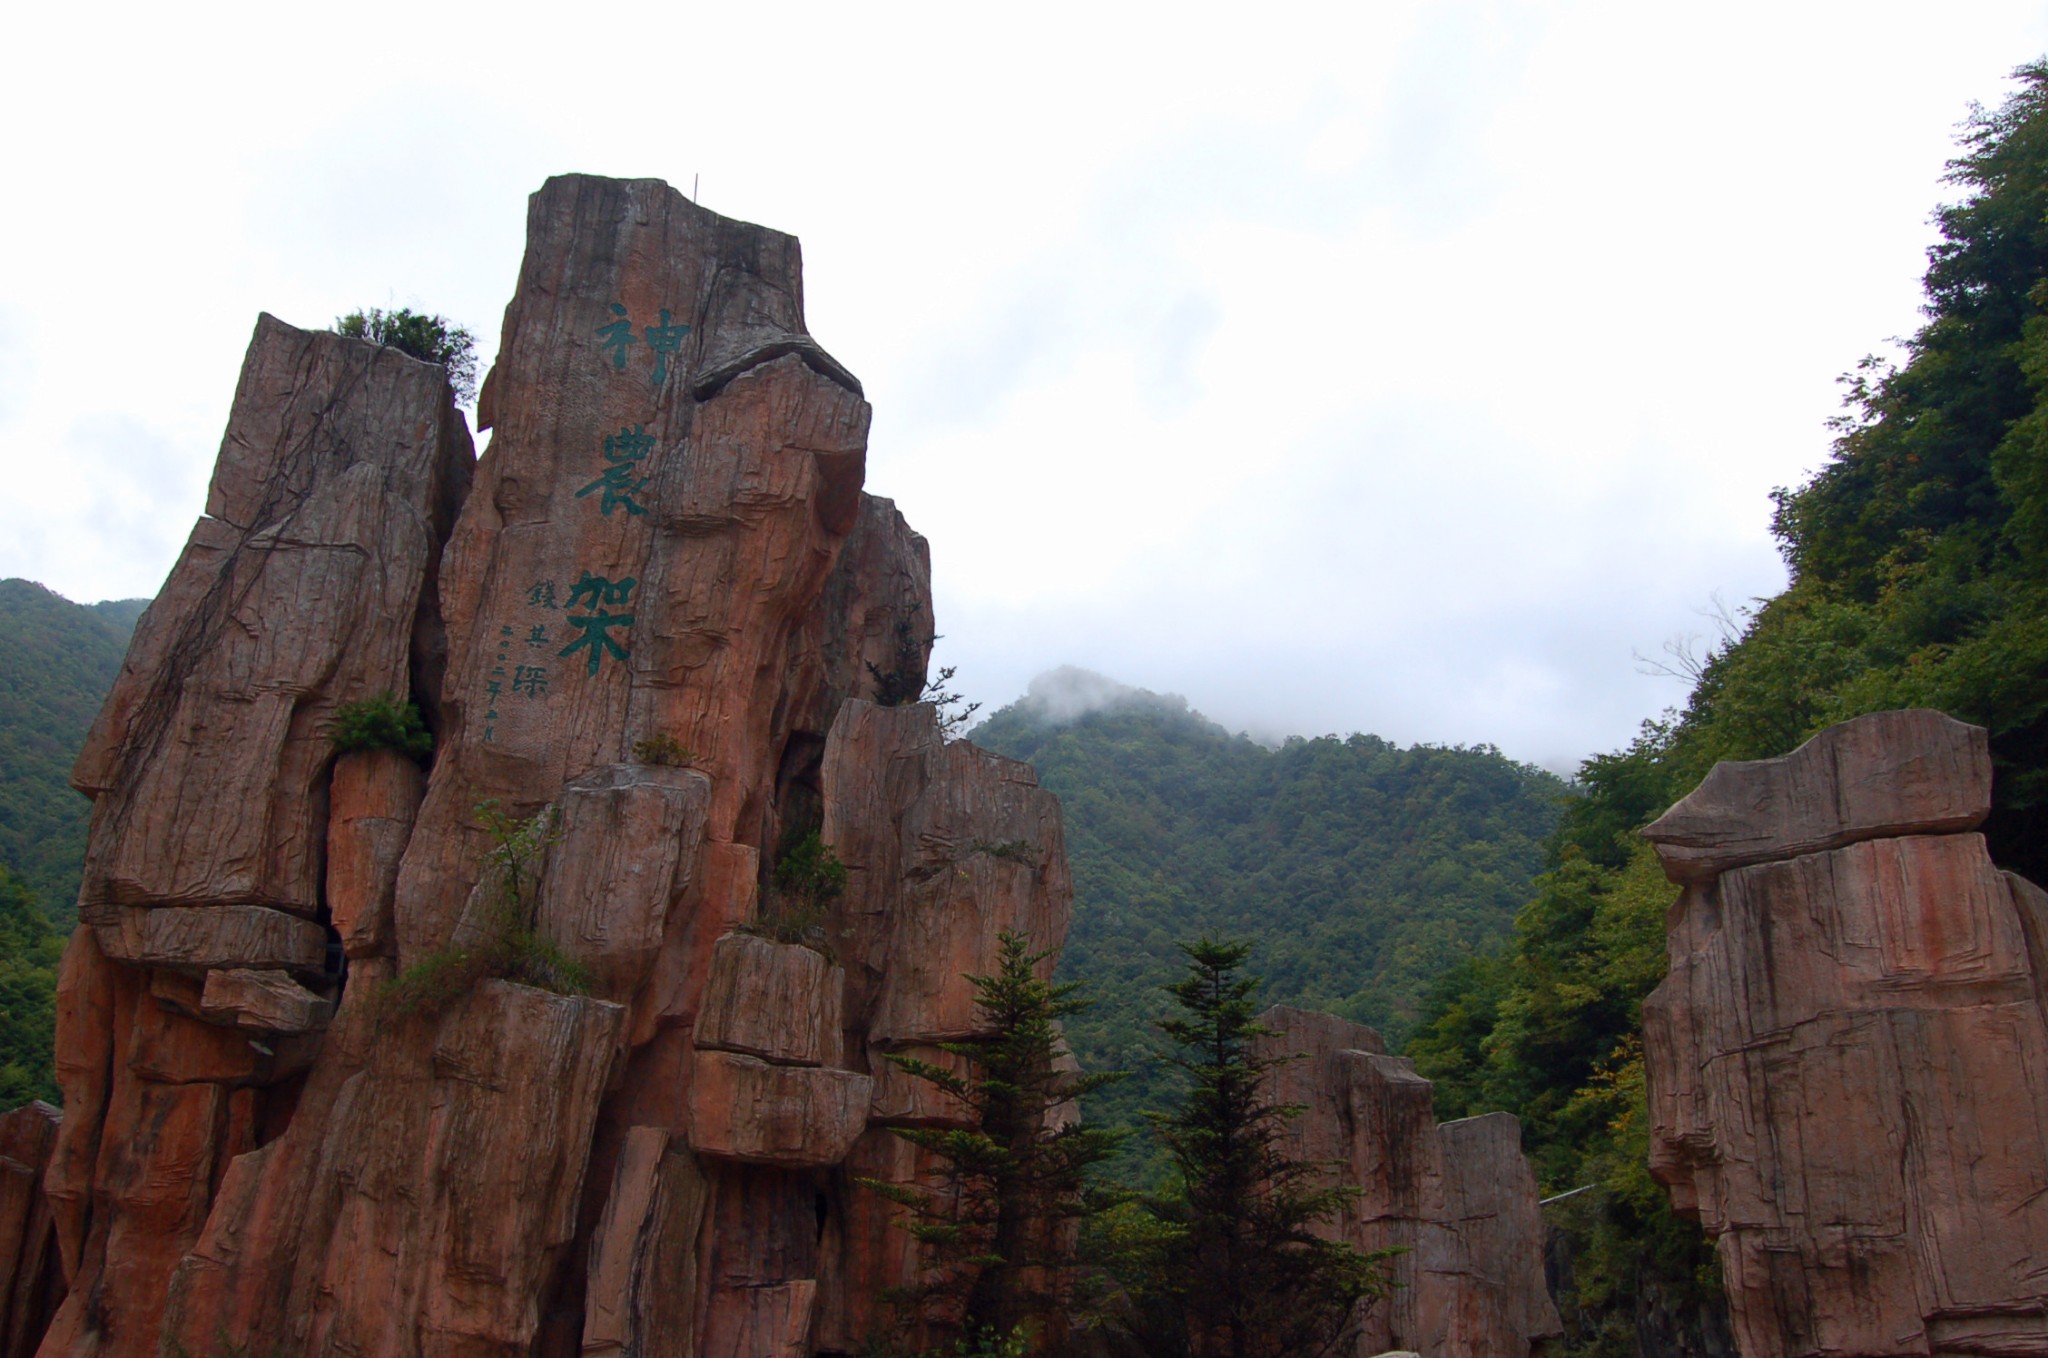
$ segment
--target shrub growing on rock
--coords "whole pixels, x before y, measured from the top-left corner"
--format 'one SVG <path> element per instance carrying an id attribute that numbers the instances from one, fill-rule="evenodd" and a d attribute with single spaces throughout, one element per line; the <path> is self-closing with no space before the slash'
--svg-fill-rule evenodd
<path id="1" fill-rule="evenodd" d="M 388 311 L 367 307 L 337 319 L 333 327 L 336 333 L 395 348 L 411 357 L 443 367 L 459 404 L 467 405 L 475 398 L 477 387 L 476 340 L 471 332 L 439 315 L 416 312 L 403 308 Z"/>
<path id="2" fill-rule="evenodd" d="M 401 702 L 391 693 L 383 693 L 364 700 L 343 704 L 336 710 L 331 738 L 334 749 L 339 753 L 384 749 L 394 750 L 418 760 L 425 760 L 433 750 L 433 738 L 426 728 L 419 708 L 411 702 Z"/>

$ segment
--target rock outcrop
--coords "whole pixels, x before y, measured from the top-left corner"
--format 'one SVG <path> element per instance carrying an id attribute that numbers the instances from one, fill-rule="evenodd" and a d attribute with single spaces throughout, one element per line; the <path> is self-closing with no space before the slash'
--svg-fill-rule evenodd
<path id="1" fill-rule="evenodd" d="M 908 1251 L 864 1248 L 894 1212 L 855 1175 L 908 1176 L 874 1092 L 878 1051 L 972 1028 L 971 971 L 989 970 L 1003 928 L 1057 948 L 1071 905 L 1057 805 L 1024 767 L 943 740 L 932 709 L 868 701 L 921 687 L 932 628 L 927 550 L 889 503 L 861 491 L 869 413 L 858 383 L 804 332 L 797 242 L 702 210 L 660 183 L 562 177 L 532 198 L 527 255 L 479 411 L 494 440 L 479 463 L 441 372 L 386 348 L 259 321 L 203 519 L 153 607 L 74 776 L 96 805 L 79 928 L 63 964 L 58 1065 L 68 1115 L 25 1109 L 0 1129 L 0 1168 L 9 1171 L 7 1351 L 72 1356 L 241 1351 L 328 1355 L 806 1354 L 855 1348 L 876 1322 L 874 1294 L 907 1277 Z M 430 771 L 393 750 L 333 754 L 336 712 L 381 694 L 418 703 L 437 738 Z M 837 906 L 793 929 L 773 871 L 782 848 L 816 830 L 846 851 L 854 884 Z M 573 995 L 522 982 L 574 977 Z"/>
<path id="2" fill-rule="evenodd" d="M 64 1286 L 49 1203 L 44 1191 L 44 1179 L 59 1128 L 59 1110 L 39 1101 L 0 1116 L 0 1260 L 5 1266 L 0 1282 L 0 1358 L 24 1358 L 33 1353 L 55 1306 L 64 1299 Z"/>
<path id="3" fill-rule="evenodd" d="M 957 1125 L 961 1110 L 887 1062 L 897 1052 L 937 1061 L 979 1022 L 968 974 L 992 972 L 1005 931 L 1055 954 L 1072 908 L 1059 808 L 1026 766 L 947 739 L 921 692 L 933 630 L 927 549 L 889 502 L 862 492 L 869 411 L 857 382 L 805 333 L 796 241 L 704 211 L 660 183 L 566 176 L 532 197 L 527 254 L 478 413 L 494 439 L 479 462 L 441 370 L 370 343 L 258 321 L 204 515 L 136 640 L 73 778 L 96 801 L 78 927 L 61 965 L 56 1062 L 66 1113 L 31 1107 L 0 1120 L 0 1357 L 133 1358 L 249 1352 L 328 1358 L 752 1358 L 856 1353 L 894 1321 L 879 1298 L 915 1277 L 916 1247 L 884 1187 L 921 1181 L 933 1161 L 891 1128 Z M 1286 1029 L 1321 1044 L 1300 1075 L 1314 1152 L 1350 1163 L 1369 1191 L 1348 1231 L 1365 1244 L 1406 1244 L 1411 1293 L 1376 1337 L 1431 1354 L 1518 1352 L 1552 1320 L 1526 1286 L 1538 1264 L 1533 1195 L 1511 1120 L 1434 1126 L 1426 1088 L 1361 1030 L 1299 1015 Z M 379 697 L 418 704 L 436 738 L 430 768 L 390 748 L 334 753 L 343 709 Z M 823 842 L 844 864 L 843 890 L 778 873 Z"/>
<path id="4" fill-rule="evenodd" d="M 1543 1228 L 1535 1179 L 1521 1151 L 1519 1122 L 1504 1112 L 1440 1124 L 1433 1119 L 1432 1086 L 1403 1058 L 1389 1056 L 1373 1029 L 1331 1016 L 1275 1006 L 1257 1020 L 1272 1033 L 1258 1041 L 1257 1054 L 1277 1061 L 1273 1091 L 1276 1101 L 1303 1107 L 1286 1132 L 1292 1157 L 1333 1166 L 1339 1181 L 1361 1190 L 1330 1233 L 1364 1250 L 1401 1249 L 1391 1262 L 1397 1289 L 1373 1308 L 1352 1352 L 1361 1357 L 1408 1349 L 1427 1358 L 1526 1358 L 1563 1331 L 1543 1276 Z"/>
<path id="5" fill-rule="evenodd" d="M 1653 1129 L 1653 1173 L 1716 1240 L 1736 1335 L 1745 1358 L 2048 1354 L 2048 1057 L 2048 895 L 1994 866 L 1975 828 L 1991 808 L 1991 768 L 1984 731 L 1923 710 L 1869 715 L 1827 730 L 1782 759 L 1718 766 L 1694 793 L 1645 830 L 1683 891 L 1669 918 L 1670 975 L 1643 1006 Z"/>

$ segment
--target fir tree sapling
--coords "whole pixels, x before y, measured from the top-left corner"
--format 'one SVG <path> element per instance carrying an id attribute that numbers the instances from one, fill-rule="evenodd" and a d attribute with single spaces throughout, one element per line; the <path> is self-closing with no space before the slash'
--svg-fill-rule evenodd
<path id="1" fill-rule="evenodd" d="M 1331 1182 L 1331 1167 L 1289 1158 L 1282 1143 L 1285 1122 L 1303 1110 L 1271 1101 L 1267 1076 L 1282 1060 L 1259 1055 L 1254 1040 L 1270 1033 L 1253 1020 L 1257 979 L 1239 975 L 1252 945 L 1203 939 L 1181 947 L 1188 960 L 1186 977 L 1167 988 L 1182 1012 L 1158 1027 L 1180 1050 L 1171 1058 L 1190 1082 L 1179 1109 L 1152 1115 L 1152 1129 L 1169 1153 L 1175 1178 L 1170 1192 L 1145 1202 L 1141 1218 L 1125 1223 L 1138 1242 L 1123 1251 L 1128 1306 L 1118 1324 L 1131 1351 L 1152 1358 L 1312 1358 L 1337 1352 L 1353 1338 L 1366 1306 L 1391 1288 L 1385 1260 L 1393 1251 L 1364 1252 L 1315 1231 L 1337 1216 L 1358 1190 Z"/>
<path id="2" fill-rule="evenodd" d="M 963 1127 L 891 1129 L 931 1156 L 935 1172 L 921 1184 L 862 1182 L 907 1210 L 903 1222 L 923 1248 L 923 1274 L 889 1299 L 935 1334 L 956 1336 L 962 1353 L 1061 1353 L 1073 1334 L 1091 1323 L 1095 1295 L 1083 1266 L 1082 1228 L 1122 1199 L 1091 1184 L 1091 1172 L 1114 1153 L 1120 1135 L 1080 1123 L 1077 1110 L 1080 1096 L 1123 1077 L 1119 1073 L 1076 1074 L 1066 1058 L 1058 1021 L 1087 1007 L 1073 984 L 1051 985 L 1038 974 L 1051 954 L 1032 951 L 1024 935 L 1007 931 L 1000 936 L 998 966 L 991 976 L 972 976 L 982 1033 L 938 1046 L 964 1062 L 966 1074 L 912 1056 L 890 1055 L 890 1062 L 959 1105 Z"/>

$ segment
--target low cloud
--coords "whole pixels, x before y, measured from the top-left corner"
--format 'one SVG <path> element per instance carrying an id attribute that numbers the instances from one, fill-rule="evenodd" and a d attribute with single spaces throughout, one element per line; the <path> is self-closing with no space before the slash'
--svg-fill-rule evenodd
<path id="1" fill-rule="evenodd" d="M 1015 706 L 1035 719 L 1055 725 L 1070 723 L 1092 712 L 1140 706 L 1164 708 L 1180 712 L 1188 711 L 1187 700 L 1177 695 L 1161 695 L 1124 684 L 1098 673 L 1074 666 L 1062 666 L 1035 676 Z"/>

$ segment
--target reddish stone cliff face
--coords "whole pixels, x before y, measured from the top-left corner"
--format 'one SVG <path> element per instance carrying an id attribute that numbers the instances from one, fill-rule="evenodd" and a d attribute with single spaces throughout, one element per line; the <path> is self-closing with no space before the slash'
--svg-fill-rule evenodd
<path id="1" fill-rule="evenodd" d="M 1984 732 L 1928 710 L 1869 715 L 1830 729 L 1780 760 L 1718 766 L 1698 789 L 1645 831 L 1683 891 L 1669 918 L 1670 975 L 1643 1007 L 1653 1126 L 1653 1172 L 1716 1239 L 1737 1337 L 1745 1358 L 2048 1354 L 2048 910 L 2041 890 L 1994 867 L 1975 828 L 1990 809 L 1991 771 Z"/>
<path id="2" fill-rule="evenodd" d="M 1521 1151 L 1519 1123 L 1503 1112 L 1438 1125 L 1433 1114 L 1432 1087 L 1405 1058 L 1388 1056 L 1374 1030 L 1330 1016 L 1275 1006 L 1258 1019 L 1272 1034 L 1258 1042 L 1260 1054 L 1271 1059 L 1297 1058 L 1275 1068 L 1275 1100 L 1303 1107 L 1287 1128 L 1291 1156 L 1333 1166 L 1340 1180 L 1361 1190 L 1331 1234 L 1364 1250 L 1401 1249 L 1391 1262 L 1397 1289 L 1373 1309 L 1353 1351 L 1360 1358 L 1390 1350 L 1412 1351 L 1427 1358 L 1525 1358 L 1563 1330 L 1546 1287 L 1542 1263 L 1544 1232 L 1534 1177 Z"/>
<path id="3" fill-rule="evenodd" d="M 888 502 L 861 492 L 869 412 L 856 381 L 805 334 L 796 241 L 707 213 L 658 182 L 555 178 L 532 198 L 527 255 L 479 411 L 494 440 L 479 461 L 439 370 L 361 341 L 258 322 L 204 517 L 137 637 L 74 777 L 96 802 L 80 915 L 60 976 L 57 1065 L 66 1113 L 31 1107 L 0 1120 L 4 1353 L 93 1358 L 276 1351 L 317 1358 L 753 1358 L 854 1352 L 886 1322 L 877 1296 L 912 1277 L 913 1245 L 869 1180 L 908 1182 L 928 1165 L 888 1127 L 957 1117 L 884 1061 L 973 1031 L 973 974 L 992 971 L 1003 931 L 1057 951 L 1072 901 L 1058 806 L 1025 766 L 943 738 L 933 709 L 871 701 L 921 685 L 933 626 L 926 546 Z M 1336 1147 L 1366 1172 L 1407 1165 L 1358 1230 L 1367 1243 L 1413 1243 L 1418 1340 L 1443 1358 L 1544 1324 L 1524 1286 L 1537 1258 L 1531 1193 L 1509 1124 L 1437 1129 L 1422 1116 Z M 386 692 L 419 702 L 437 736 L 430 773 L 392 750 L 333 754 L 336 710 Z M 837 850 L 848 882 L 821 919 L 793 927 L 774 884 L 776 854 L 810 829 Z M 528 957 L 581 969 L 588 994 L 566 994 L 464 970 L 515 945 Z M 1346 1051 L 1314 1067 L 1347 1099 Z"/>
<path id="4" fill-rule="evenodd" d="M 554 179 L 532 200 L 527 256 L 480 412 L 495 438 L 479 463 L 439 371 L 395 352 L 262 319 L 252 343 L 207 511 L 137 640 L 75 777 L 97 800 L 80 927 L 63 966 L 59 1067 L 70 1117 L 29 1113 L 12 1223 L 10 1336 L 42 1328 L 31 1299 L 63 1299 L 40 1350 L 51 1355 L 201 1354 L 239 1345 L 313 1355 L 777 1354 L 856 1344 L 902 1250 L 856 1250 L 888 1217 L 845 1166 L 890 1172 L 873 1076 L 878 1050 L 958 1033 L 1005 927 L 1058 947 L 1070 901 L 1057 805 L 1022 766 L 941 740 L 930 708 L 872 706 L 880 673 L 917 686 L 932 632 L 927 552 L 888 502 L 861 493 L 868 413 L 857 383 L 805 334 L 796 242 L 701 210 L 658 182 Z M 522 868 L 535 932 L 588 974 L 588 996 L 487 979 L 410 1013 L 379 996 L 393 976 L 491 947 L 505 927 L 506 882 L 478 808 L 547 826 Z M 777 845 L 808 826 L 844 845 L 854 885 L 818 930 L 839 956 L 742 932 L 760 918 Z M 399 753 L 331 754 L 335 709 L 382 692 L 416 697 L 438 736 L 430 776 Z M 656 738 L 682 762 L 640 763 L 633 745 Z"/>

